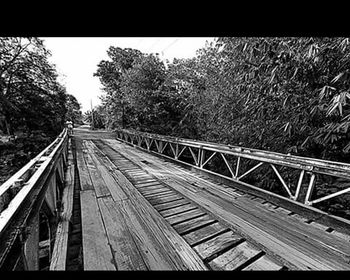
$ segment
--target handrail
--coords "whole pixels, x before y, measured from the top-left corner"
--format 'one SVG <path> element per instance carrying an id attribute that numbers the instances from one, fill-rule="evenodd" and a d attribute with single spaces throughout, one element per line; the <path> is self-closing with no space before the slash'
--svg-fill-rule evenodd
<path id="1" fill-rule="evenodd" d="M 350 164 L 346 163 L 298 156 L 249 148 L 231 145 L 219 144 L 211 142 L 193 140 L 135 131 L 127 130 L 115 130 L 117 137 L 121 140 L 136 145 L 141 148 L 141 143 L 145 143 L 149 152 L 154 141 L 156 149 L 153 152 L 169 158 L 164 153 L 165 146 L 169 145 L 172 151 L 173 155 L 171 159 L 179 161 L 179 157 L 186 148 L 190 150 L 192 156 L 195 163 L 195 167 L 201 169 L 210 161 L 215 154 L 219 154 L 223 159 L 232 176 L 230 177 L 219 174 L 218 175 L 237 182 L 264 164 L 268 164 L 277 176 L 289 198 L 295 201 L 300 200 L 301 188 L 305 173 L 310 174 L 310 178 L 303 203 L 307 205 L 312 205 L 343 194 L 350 192 L 350 187 L 322 197 L 312 200 L 311 199 L 315 184 L 315 174 L 322 174 L 346 179 L 350 179 Z M 291 190 L 282 177 L 275 165 L 287 167 L 300 170 L 300 174 L 295 193 L 293 195 Z M 255 160 L 259 162 L 256 166 L 242 173 L 240 162 L 241 158 Z M 229 155 L 237 157 L 236 170 L 232 170 L 231 166 L 224 155 Z M 204 151 L 212 153 L 210 157 L 205 160 Z M 193 148 L 198 149 L 198 155 L 194 153 Z M 181 151 L 178 147 L 183 146 Z M 241 170 L 241 175 L 238 174 Z"/>
<path id="2" fill-rule="evenodd" d="M 266 162 L 271 162 L 280 163 L 289 167 L 293 167 L 303 169 L 307 171 L 314 169 L 319 173 L 333 176 L 337 176 L 350 179 L 350 164 L 347 163 L 331 161 L 314 158 L 304 157 L 286 154 L 275 152 L 256 149 L 239 146 L 222 144 L 207 141 L 193 140 L 184 138 L 167 136 L 142 132 L 132 131 L 123 129 L 123 131 L 131 135 L 141 135 L 155 139 L 186 145 L 196 148 L 204 148 L 211 151 L 222 152 L 233 155 Z M 116 132 L 120 132 L 122 130 L 116 130 Z M 340 172 L 336 173 L 333 172 Z"/>
<path id="3" fill-rule="evenodd" d="M 68 139 L 67 129 L 63 129 L 57 138 L 35 157 L 0 186 L 0 238 L 2 242 L 4 240 L 9 241 L 6 250 L 2 247 L 6 244 L 0 244 L 0 266 L 4 261 L 7 254 L 11 249 L 11 242 L 14 243 L 17 235 L 21 232 L 18 227 L 22 227 L 31 223 L 28 219 L 29 215 L 37 215 L 38 213 L 31 213 L 40 210 L 40 206 L 45 199 L 45 191 L 50 187 L 55 192 L 57 187 L 56 180 L 56 172 L 63 181 L 63 169 L 66 164 L 67 157 Z M 59 198 L 55 198 L 55 204 Z"/>

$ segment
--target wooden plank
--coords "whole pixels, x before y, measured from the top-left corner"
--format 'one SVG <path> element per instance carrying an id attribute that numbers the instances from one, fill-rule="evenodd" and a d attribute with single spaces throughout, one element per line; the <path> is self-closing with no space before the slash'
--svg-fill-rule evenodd
<path id="1" fill-rule="evenodd" d="M 99 172 L 102 177 L 104 186 L 103 188 L 106 189 L 104 193 L 106 195 L 110 194 L 113 198 L 115 201 L 127 199 L 128 197 L 123 190 L 116 182 L 113 177 L 110 173 L 111 171 L 107 169 L 104 165 L 102 161 L 99 160 L 99 159 L 94 152 L 94 148 L 91 144 L 91 141 L 88 145 L 90 155 L 90 159 L 91 157 L 93 163 L 98 167 Z M 95 188 L 95 180 L 93 184 Z"/>
<path id="2" fill-rule="evenodd" d="M 220 223 L 216 222 L 216 223 L 211 224 L 204 227 L 191 232 L 181 236 L 192 246 L 196 245 L 219 234 L 219 233 L 223 233 L 229 229 Z"/>
<path id="3" fill-rule="evenodd" d="M 335 230 L 330 233 L 330 234 L 334 236 L 336 236 L 343 239 L 347 242 L 350 242 L 350 236 L 347 234 L 342 233 Z"/>
<path id="4" fill-rule="evenodd" d="M 274 261 L 269 257 L 266 255 L 264 255 L 252 263 L 242 269 L 244 271 L 277 271 L 282 269 L 283 265 L 279 264 Z"/>
<path id="5" fill-rule="evenodd" d="M 204 214 L 206 213 L 199 209 L 192 209 L 194 210 L 190 210 L 184 213 L 182 213 L 172 216 L 165 218 L 170 224 L 174 226 L 174 225 L 185 221 L 191 219 L 195 218 L 202 215 L 206 215 Z"/>
<path id="6" fill-rule="evenodd" d="M 71 153 L 69 153 L 68 158 L 68 165 L 67 170 L 65 176 L 65 186 L 63 190 L 62 199 L 62 211 L 60 214 L 60 220 L 56 230 L 56 234 L 55 241 L 50 264 L 50 270 L 66 270 L 67 248 L 68 244 L 69 224 L 71 220 L 73 205 L 74 183 L 74 165 L 73 158 Z"/>
<path id="7" fill-rule="evenodd" d="M 38 212 L 29 227 L 27 227 L 31 229 L 28 238 L 25 242 L 24 247 L 24 252 L 27 268 L 29 270 L 38 270 L 39 268 L 39 214 Z"/>
<path id="8" fill-rule="evenodd" d="M 154 182 L 151 184 L 146 184 L 148 185 L 140 184 L 142 185 L 133 184 L 138 190 L 140 189 L 144 189 L 154 187 L 164 187 L 164 185 L 158 182 Z"/>
<path id="9" fill-rule="evenodd" d="M 138 224 L 145 226 L 145 232 L 151 233 L 153 242 L 158 242 L 156 247 L 158 251 L 162 256 L 163 260 L 158 261 L 158 265 L 170 257 L 176 270 L 207 270 L 207 268 L 200 258 L 193 250 L 160 215 L 123 175 L 118 170 L 114 169 L 113 173 L 121 184 L 122 187 L 130 198 L 129 200 L 120 201 L 124 212 L 132 218 L 127 221 L 128 225 L 133 225 L 130 229 L 134 228 L 134 234 L 140 234 L 140 232 Z M 135 239 L 139 244 L 139 248 L 143 248 L 140 246 L 145 246 L 149 245 L 136 237 Z M 150 257 L 152 253 L 147 250 L 141 250 Z M 110 164 L 105 157 L 103 160 L 106 165 Z M 129 215 L 128 213 L 133 213 L 133 215 Z M 108 152 L 113 155 L 112 151 Z"/>
<path id="10" fill-rule="evenodd" d="M 239 228 L 240 232 L 248 233 L 250 237 L 255 239 L 266 248 L 288 260 L 288 265 L 295 268 L 304 269 L 314 269 L 318 268 L 329 269 L 332 267 L 336 269 L 345 269 L 350 266 L 346 262 L 346 253 L 341 254 L 338 250 L 344 250 L 350 246 L 344 246 L 340 248 L 342 242 L 337 243 L 337 248 L 335 251 L 331 240 L 323 241 L 315 243 L 312 239 L 307 238 L 307 240 L 303 241 L 308 234 L 308 230 L 305 229 L 305 225 L 300 224 L 298 228 L 298 232 L 295 231 L 295 223 L 291 224 L 287 221 L 291 219 L 282 219 L 281 214 L 273 216 L 269 214 L 266 215 L 262 209 L 264 205 L 242 197 L 239 205 L 228 204 L 224 201 L 228 198 L 222 196 L 219 203 L 219 198 L 200 191 L 196 196 L 182 187 L 177 185 L 177 190 L 183 193 L 200 204 L 202 204 L 223 219 L 234 226 Z M 157 165 L 158 159 L 154 159 L 153 162 L 158 168 L 157 173 L 165 164 L 163 160 L 161 164 Z M 315 238 L 328 238 L 324 235 L 315 235 Z M 254 207 L 261 205 L 258 209 L 252 208 L 252 203 Z M 175 170 L 179 170 L 175 167 L 172 174 L 176 174 Z M 324 257 L 325 249 L 327 253 L 327 258 Z M 237 214 L 237 206 L 241 208 Z M 230 213 L 224 209 L 231 209 Z M 267 222 L 270 218 L 274 221 Z M 312 252 L 313 257 L 308 256 Z M 314 245 L 309 244 L 310 240 Z M 244 213 L 240 211 L 244 209 Z M 340 254 L 338 258 L 337 254 Z"/>
<path id="11" fill-rule="evenodd" d="M 129 172 L 125 172 L 132 180 L 136 181 L 140 181 L 154 178 L 151 175 L 147 174 L 146 175 L 143 170 L 143 173 L 144 174 L 138 174 L 138 175 L 127 173 Z"/>
<path id="12" fill-rule="evenodd" d="M 232 189 L 234 188 L 226 187 L 224 186 L 226 192 L 228 192 L 234 196 L 237 197 L 239 197 L 243 195 L 242 193 L 237 191 L 238 190 Z"/>
<path id="13" fill-rule="evenodd" d="M 105 196 L 110 195 L 110 192 L 106 185 L 106 184 L 101 174 L 100 169 L 102 168 L 101 165 L 99 169 L 97 169 L 97 166 L 99 165 L 95 165 L 94 161 L 93 161 L 91 156 L 91 152 L 89 150 L 89 154 L 85 152 L 84 156 L 86 163 L 87 169 L 90 175 L 91 180 L 96 194 L 96 197 L 101 197 Z"/>
<path id="14" fill-rule="evenodd" d="M 144 175 L 145 173 L 146 172 L 141 169 L 139 167 L 137 171 L 132 171 L 126 172 L 132 176 L 139 175 Z"/>
<path id="15" fill-rule="evenodd" d="M 189 201 L 185 199 L 181 199 L 181 200 L 174 201 L 166 203 L 155 205 L 154 204 L 154 208 L 160 212 L 175 207 L 188 204 L 190 203 Z"/>
<path id="16" fill-rule="evenodd" d="M 52 215 L 55 215 L 56 210 L 57 192 L 56 186 L 57 186 L 56 180 L 56 176 L 54 174 L 53 177 L 52 175 L 48 184 L 48 187 L 45 194 L 45 200 L 48 206 L 51 211 Z"/>
<path id="17" fill-rule="evenodd" d="M 81 190 L 94 190 L 91 180 L 83 155 L 82 145 L 82 141 L 80 139 L 76 139 L 76 156 L 77 164 Z"/>
<path id="18" fill-rule="evenodd" d="M 166 250 L 164 249 L 167 245 L 162 238 L 157 238 L 157 235 L 159 235 L 159 229 L 152 224 L 149 224 L 146 220 L 145 222 L 145 217 L 142 217 L 135 208 L 133 204 L 130 200 L 126 200 L 119 203 L 119 208 L 123 215 L 130 231 L 141 255 L 146 265 L 148 270 L 168 270 L 181 269 L 178 265 L 178 263 L 173 261 L 174 254 L 174 250 Z"/>
<path id="19" fill-rule="evenodd" d="M 192 204 L 188 204 L 184 205 L 176 207 L 166 210 L 165 210 L 159 213 L 164 217 L 166 217 L 181 213 L 186 211 L 198 208 L 196 205 Z"/>
<path id="20" fill-rule="evenodd" d="M 110 197 L 103 197 L 98 199 L 98 204 L 101 210 L 102 217 L 105 225 L 109 241 L 111 247 L 114 255 L 114 259 L 118 270 L 147 270 L 147 267 L 137 246 L 132 235 L 129 230 L 128 225 L 123 216 L 117 203 Z"/>
<path id="21" fill-rule="evenodd" d="M 206 216 L 203 216 L 196 218 L 190 220 L 176 225 L 173 227 L 176 229 L 179 234 L 184 234 L 191 231 L 206 225 L 212 224 L 216 221 L 208 216 L 209 215 L 204 215 Z"/>
<path id="22" fill-rule="evenodd" d="M 262 255 L 263 253 L 261 250 L 257 249 L 246 242 L 243 242 L 220 255 L 216 258 L 209 262 L 210 267 L 216 270 L 234 270 L 244 266 L 245 263 L 255 257 Z"/>
<path id="23" fill-rule="evenodd" d="M 176 192 L 169 190 L 167 191 L 162 193 L 146 195 L 144 196 L 148 201 L 154 205 L 157 203 L 155 200 L 162 199 L 164 198 L 165 199 L 169 197 L 171 197 L 172 201 L 174 198 L 172 197 L 181 197 Z"/>
<path id="24" fill-rule="evenodd" d="M 202 243 L 195 246 L 194 249 L 200 255 L 202 259 L 206 259 L 220 253 L 223 250 L 228 247 L 238 243 L 242 241 L 243 239 L 242 237 L 238 235 L 231 231 L 222 234 Z"/>
<path id="25" fill-rule="evenodd" d="M 165 197 L 175 194 L 175 192 L 171 190 L 166 190 L 168 191 L 164 191 L 156 193 L 145 195 L 143 196 L 147 199 L 149 199 L 157 197 Z"/>
<path id="26" fill-rule="evenodd" d="M 39 244 L 39 248 L 38 252 L 39 254 L 39 260 L 45 257 L 49 257 L 50 253 L 50 240 L 48 239 L 46 240 L 40 241 Z"/>
<path id="27" fill-rule="evenodd" d="M 159 185 L 161 185 L 158 181 L 153 179 L 152 181 L 145 181 L 144 183 L 144 181 L 136 183 L 134 183 L 134 185 L 136 188 L 140 188 L 148 186 Z"/>
<path id="28" fill-rule="evenodd" d="M 155 189 L 163 187 L 168 187 L 161 184 L 155 184 L 157 185 L 153 185 L 141 187 L 140 188 L 138 187 L 135 188 L 139 190 L 139 191 L 143 191 Z"/>
<path id="29" fill-rule="evenodd" d="M 107 236 L 99 209 L 94 191 L 90 190 L 80 192 L 81 209 L 82 231 L 84 270 L 116 270 L 114 263 L 114 259 L 112 255 Z"/>
<path id="30" fill-rule="evenodd" d="M 170 190 L 170 188 L 168 187 L 162 186 L 164 185 L 161 185 L 157 186 L 153 186 L 148 188 L 144 188 L 138 189 L 140 193 L 144 194 L 153 193 L 159 191 Z"/>
<path id="31" fill-rule="evenodd" d="M 193 183 L 191 184 L 187 182 L 186 181 L 179 178 L 172 177 L 171 179 L 167 180 L 167 184 L 172 187 L 176 187 L 176 185 L 180 185 L 186 188 L 187 190 L 193 192 L 191 193 L 196 193 L 203 190 L 202 189 L 202 188 L 197 185 Z"/>
<path id="32" fill-rule="evenodd" d="M 148 200 L 153 206 L 155 205 L 164 203 L 173 201 L 182 199 L 184 198 L 180 196 L 176 194 L 176 195 L 167 196 L 165 197 L 161 197 L 153 198 Z"/>
<path id="33" fill-rule="evenodd" d="M 139 192 L 143 195 L 145 195 L 157 193 L 167 191 L 172 191 L 175 195 L 175 192 L 168 187 L 162 186 L 159 187 L 143 189 L 138 189 Z"/>

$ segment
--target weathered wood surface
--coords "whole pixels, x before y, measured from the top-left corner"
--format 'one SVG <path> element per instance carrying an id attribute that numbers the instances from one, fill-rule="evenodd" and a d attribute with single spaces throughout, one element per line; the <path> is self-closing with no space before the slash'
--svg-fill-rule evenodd
<path id="1" fill-rule="evenodd" d="M 177 206 L 182 206 L 190 203 L 189 200 L 183 199 L 179 200 L 165 203 L 158 205 L 154 205 L 154 208 L 159 211 L 164 211 L 168 209 L 170 209 Z"/>
<path id="2" fill-rule="evenodd" d="M 259 200 L 255 201 L 238 193 L 234 195 L 221 185 L 212 183 L 199 178 L 194 173 L 178 168 L 173 164 L 138 150 L 134 149 L 115 140 L 105 140 L 111 146 L 165 183 L 197 203 L 241 233 L 247 238 L 281 259 L 292 269 L 350 269 L 349 261 L 350 243 L 345 243 L 343 238 L 302 222 L 285 213 L 273 211 Z M 152 165 L 143 164 L 140 159 L 150 161 Z M 187 183 L 180 179 L 178 175 L 186 179 Z M 196 182 L 195 186 L 191 184 L 191 180 Z"/>
<path id="3" fill-rule="evenodd" d="M 113 176 L 117 183 L 125 192 L 130 199 L 121 201 L 123 212 L 128 221 L 129 228 L 139 246 L 139 249 L 149 269 L 158 269 L 193 270 L 204 270 L 208 269 L 196 253 L 162 217 L 137 190 L 123 174 L 119 171 L 105 158 L 100 156 L 99 159 L 107 166 L 113 169 Z"/>
<path id="4" fill-rule="evenodd" d="M 87 169 L 86 162 L 85 163 L 83 148 L 82 141 L 80 138 L 76 138 L 78 139 L 75 139 L 76 149 L 77 169 L 78 167 L 79 173 L 78 171 L 80 182 L 80 186 L 82 190 L 93 190 L 93 187 L 89 173 Z"/>
<path id="5" fill-rule="evenodd" d="M 74 166 L 73 157 L 71 152 L 69 152 L 68 157 L 68 165 L 67 170 L 65 176 L 65 185 L 63 190 L 62 201 L 62 211 L 60 214 L 60 221 L 57 227 L 56 232 L 56 236 L 53 250 L 50 265 L 50 270 L 66 270 L 67 250 L 68 242 L 69 226 L 71 219 L 73 207 L 74 180 Z"/>
<path id="6" fill-rule="evenodd" d="M 112 248 L 116 264 L 118 270 L 147 270 L 146 265 L 138 249 L 138 245 L 136 244 L 132 234 L 129 229 L 128 222 L 122 212 L 120 205 L 120 200 L 117 204 L 110 196 L 108 197 L 103 197 L 98 199 L 98 202 L 105 225 L 110 244 Z"/>
<path id="7" fill-rule="evenodd" d="M 244 271 L 269 271 L 278 270 L 282 269 L 282 265 L 278 264 L 277 264 L 270 259 L 270 258 L 266 256 L 262 256 L 262 257 L 258 259 L 254 262 L 242 269 Z"/>
<path id="8" fill-rule="evenodd" d="M 104 167 L 100 166 L 97 168 L 90 152 L 86 147 L 85 143 L 83 141 L 83 147 L 84 147 L 83 151 L 85 150 L 84 154 L 84 158 L 86 163 L 87 169 L 91 179 L 96 195 L 97 198 L 102 197 L 110 194 L 110 190 L 107 188 L 106 183 L 104 179 L 101 174 L 101 172 L 103 168 Z"/>
<path id="9" fill-rule="evenodd" d="M 184 234 L 186 233 L 202 227 L 206 225 L 212 224 L 216 221 L 207 215 L 205 215 L 203 216 L 197 217 L 192 219 L 188 221 L 183 222 L 176 225 L 174 227 L 177 231 L 180 234 Z"/>
<path id="10" fill-rule="evenodd" d="M 80 153 L 86 150 L 84 161 L 80 161 L 81 165 L 85 165 L 85 171 L 92 178 L 91 183 L 92 189 L 81 191 L 82 222 L 83 236 L 84 269 L 115 270 L 207 270 L 206 266 L 196 253 L 162 217 L 118 169 L 104 157 L 101 153 L 97 153 L 89 141 L 84 141 Z M 136 172 L 134 176 L 142 180 L 148 177 Z M 104 193 L 100 194 L 103 187 Z"/>
<path id="11" fill-rule="evenodd" d="M 128 197 L 121 187 L 117 184 L 110 172 L 104 165 L 100 163 L 98 159 L 94 153 L 90 142 L 85 145 L 88 147 L 89 157 L 91 158 L 93 166 L 92 166 L 90 175 L 92 175 L 95 170 L 99 170 L 94 174 L 100 177 L 95 180 L 95 176 L 93 182 L 97 194 L 99 192 L 101 196 L 107 195 L 111 195 L 115 201 L 124 200 L 128 198 Z M 100 184 L 100 180 L 103 185 L 102 188 Z M 103 191 L 100 190 L 103 189 Z"/>
<path id="12" fill-rule="evenodd" d="M 204 241 L 221 233 L 224 233 L 224 231 L 227 231 L 227 228 L 225 227 L 220 223 L 217 222 L 212 224 L 195 231 L 193 231 L 189 233 L 183 235 L 183 238 L 192 246 L 193 246 L 198 243 L 204 242 Z"/>
<path id="13" fill-rule="evenodd" d="M 83 248 L 84 270 L 116 270 L 111 250 L 99 208 L 94 190 L 86 190 L 80 192 L 81 205 Z"/>
<path id="14" fill-rule="evenodd" d="M 237 269 L 249 260 L 258 256 L 262 253 L 260 250 L 253 247 L 246 242 L 243 242 L 237 246 L 232 248 L 211 261 L 209 264 L 210 266 L 219 270 L 232 270 Z"/>
<path id="15" fill-rule="evenodd" d="M 350 248 L 348 235 L 334 231 L 327 232 L 328 227 L 320 226 L 315 222 L 308 223 L 301 217 L 256 197 L 247 195 L 242 192 L 214 182 L 185 169 L 112 139 L 103 141 L 128 159 L 109 153 L 107 157 L 89 141 L 85 142 L 85 166 L 90 177 L 101 177 L 109 190 L 104 196 L 96 197 L 100 217 L 103 222 L 102 229 L 109 241 L 109 248 L 117 269 L 125 262 L 125 269 L 177 269 L 208 269 L 203 262 L 207 261 L 211 269 L 220 270 L 244 269 L 249 270 L 278 270 L 285 266 L 290 269 L 317 270 L 346 270 L 350 268 L 349 262 Z M 117 261 L 116 250 L 118 244 L 121 249 L 124 241 L 117 236 L 122 235 L 127 239 L 131 236 L 133 241 L 126 247 L 124 256 L 120 253 L 121 258 Z M 125 195 L 123 199 L 112 195 L 112 189 L 116 184 Z M 94 166 L 99 172 L 90 171 L 89 165 Z M 198 212 L 194 211 L 193 205 L 199 206 Z M 119 162 L 118 169 L 111 161 Z M 182 205 L 185 210 L 177 211 L 176 207 L 181 208 Z M 133 256 L 128 265 L 128 255 Z M 120 170 L 129 175 L 127 179 Z M 136 255 L 132 255 L 131 250 L 137 251 Z M 96 191 L 92 180 L 92 189 Z M 136 165 L 129 165 L 130 160 Z"/>
<path id="16" fill-rule="evenodd" d="M 208 226 L 216 221 L 208 217 L 210 216 L 202 212 L 201 217 L 196 218 L 196 216 L 190 217 L 189 219 L 183 220 L 175 225 L 174 224 L 174 229 L 180 234 L 185 234 L 188 232 L 198 230 L 201 228 Z M 124 164 L 127 164 L 129 166 L 133 164 L 131 163 L 120 163 L 121 156 L 109 148 L 107 146 L 107 150 L 109 154 L 113 159 L 118 168 L 123 167 Z M 149 175 L 145 171 L 143 176 L 151 178 L 153 176 Z M 138 181 L 133 179 L 132 178 L 133 182 L 137 182 Z M 226 231 L 229 230 L 226 227 Z M 202 240 L 203 242 L 206 240 Z M 102 146 L 99 147 L 103 148 Z M 163 203 L 166 204 L 168 203 Z"/>
<path id="17" fill-rule="evenodd" d="M 189 211 L 187 210 L 192 210 L 198 207 L 192 204 L 187 204 L 189 205 L 180 206 L 176 207 L 160 212 L 163 217 L 166 217 L 178 214 L 184 212 Z"/>
<path id="18" fill-rule="evenodd" d="M 242 237 L 230 231 L 222 234 L 214 238 L 200 244 L 194 247 L 194 249 L 198 252 L 200 256 L 204 259 L 208 258 L 218 253 L 226 248 L 243 240 Z"/>

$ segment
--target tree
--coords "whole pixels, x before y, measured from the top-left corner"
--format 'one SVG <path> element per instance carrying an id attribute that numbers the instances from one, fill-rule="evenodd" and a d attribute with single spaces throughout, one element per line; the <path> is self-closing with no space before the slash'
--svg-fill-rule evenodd
<path id="1" fill-rule="evenodd" d="M 5 133 L 12 134 L 18 129 L 25 130 L 39 129 L 56 134 L 63 126 L 64 120 L 62 116 L 64 116 L 65 90 L 57 81 L 57 74 L 54 66 L 49 63 L 47 58 L 50 54 L 45 48 L 42 40 L 35 38 L 10 38 L 4 37 L 0 39 L 0 114 L 2 116 Z"/>
<path id="2" fill-rule="evenodd" d="M 89 123 L 90 123 L 90 127 L 92 130 L 97 129 L 102 129 L 106 128 L 106 114 L 104 106 L 96 106 L 93 110 L 89 110 L 86 112 L 85 113 L 84 120 Z"/>
<path id="3" fill-rule="evenodd" d="M 67 94 L 66 101 L 66 108 L 67 112 L 66 115 L 66 120 L 70 120 L 74 123 L 72 124 L 82 124 L 82 117 L 81 106 L 79 102 L 77 101 L 76 97 L 70 94 Z"/>
<path id="4" fill-rule="evenodd" d="M 102 60 L 98 65 L 98 70 L 92 75 L 99 77 L 100 81 L 103 86 L 103 89 L 106 93 L 102 100 L 107 111 L 108 119 L 108 127 L 113 128 L 117 126 L 126 127 L 128 121 L 126 118 L 126 111 L 130 111 L 127 99 L 121 89 L 121 85 L 123 76 L 128 69 L 132 67 L 134 61 L 142 56 L 141 52 L 137 50 L 128 48 L 124 49 L 111 46 L 107 51 L 107 53 L 111 61 Z"/>

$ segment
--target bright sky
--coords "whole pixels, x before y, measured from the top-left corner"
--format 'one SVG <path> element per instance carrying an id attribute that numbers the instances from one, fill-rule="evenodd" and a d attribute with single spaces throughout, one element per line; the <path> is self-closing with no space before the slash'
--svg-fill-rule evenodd
<path id="1" fill-rule="evenodd" d="M 48 60 L 56 65 L 59 76 L 59 80 L 66 88 L 68 93 L 74 95 L 82 106 L 83 113 L 91 108 L 91 101 L 93 106 L 100 104 L 99 96 L 103 95 L 102 86 L 99 81 L 98 77 L 94 77 L 92 73 L 96 72 L 98 63 L 102 60 L 108 60 L 107 50 L 110 46 L 139 49 L 142 53 L 159 53 L 160 58 L 164 60 L 167 59 L 172 63 L 173 58 L 189 58 L 195 56 L 197 50 L 205 46 L 206 41 L 210 42 L 215 39 L 212 37 L 42 37 L 45 45 L 52 55 Z"/>

